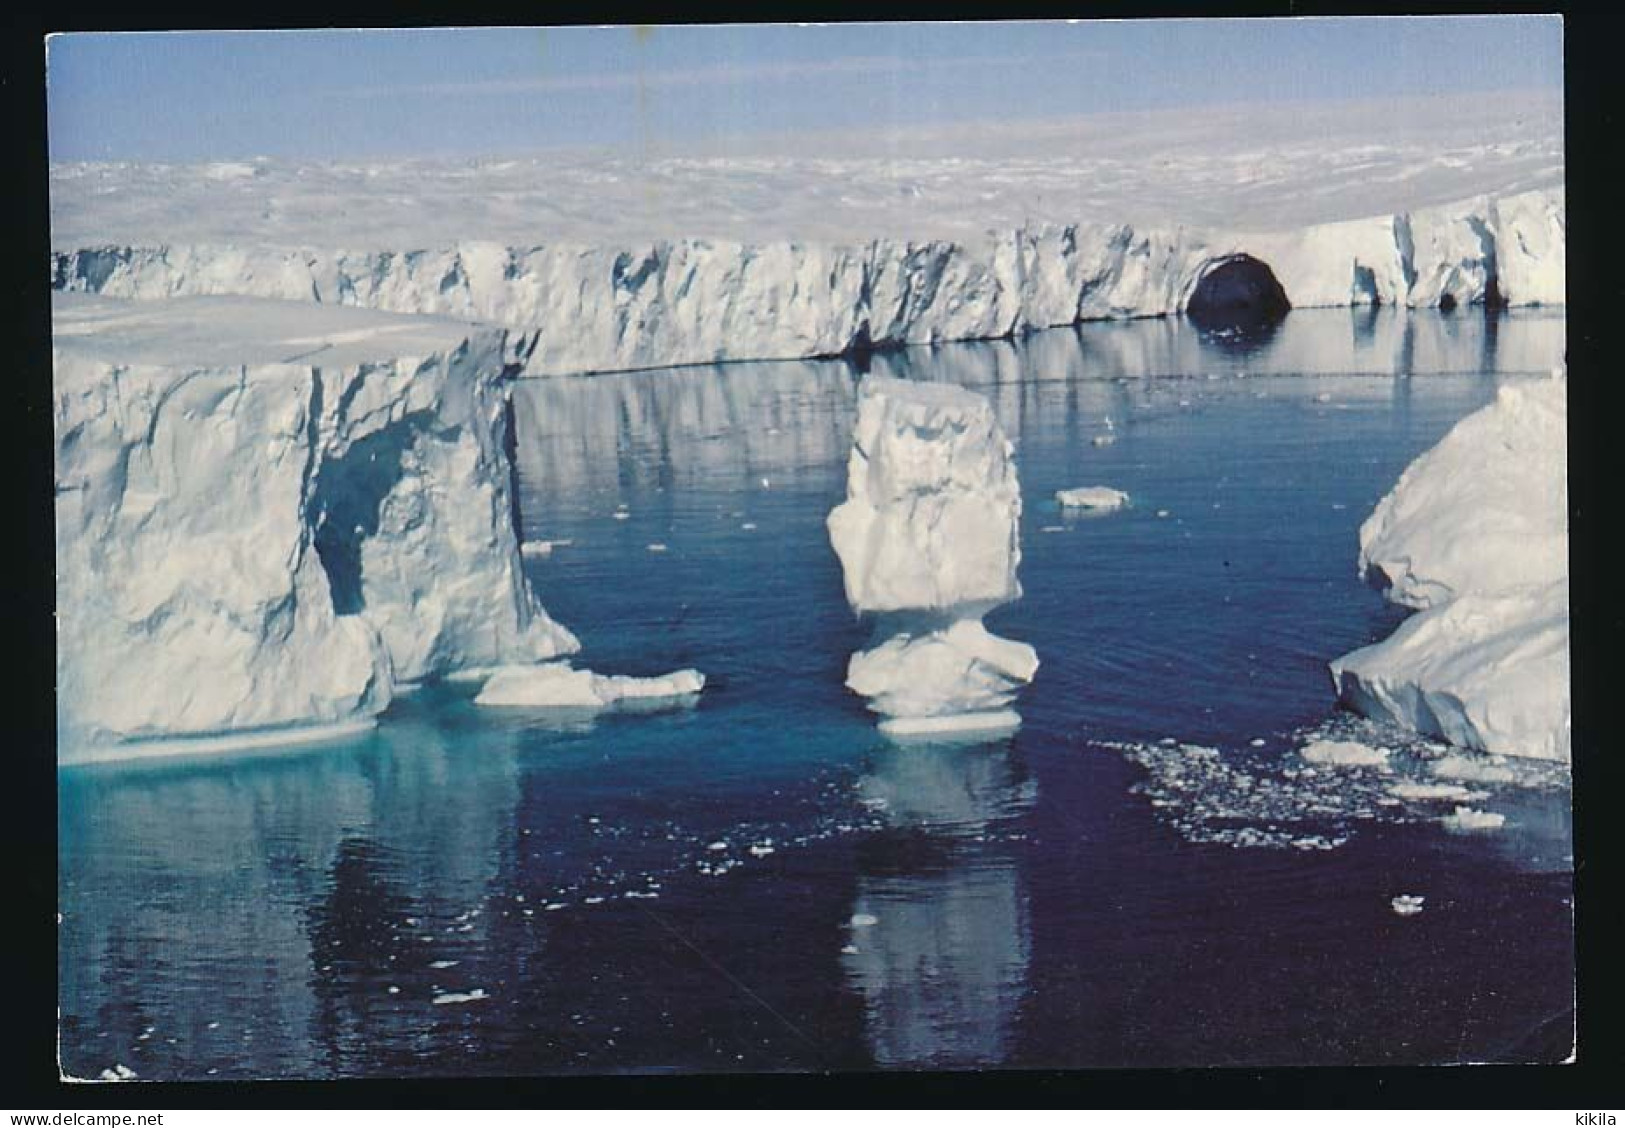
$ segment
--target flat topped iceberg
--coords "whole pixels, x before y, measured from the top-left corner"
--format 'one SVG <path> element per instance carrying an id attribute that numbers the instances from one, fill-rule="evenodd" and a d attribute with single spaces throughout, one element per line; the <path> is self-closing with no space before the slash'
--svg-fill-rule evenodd
<path id="1" fill-rule="evenodd" d="M 1387 639 L 1339 658 L 1330 667 L 1341 700 L 1352 709 L 1481 751 L 1568 761 L 1570 754 L 1570 698 L 1565 379 L 1557 377 L 1504 385 L 1495 402 L 1461 421 L 1437 446 L 1416 460 L 1361 528 L 1361 571 L 1396 603 L 1420 609 Z"/>
<path id="2" fill-rule="evenodd" d="M 859 612 L 986 610 L 1019 597 L 1019 520 L 1021 504 L 1011 443 L 1006 439 L 987 399 L 957 386 L 870 376 L 863 381 L 848 471 L 847 499 L 827 518 L 831 541 L 842 563 L 848 602 Z"/>
<path id="3" fill-rule="evenodd" d="M 1056 501 L 1064 508 L 1074 508 L 1105 511 L 1115 510 L 1128 504 L 1128 495 L 1124 492 L 1110 487 L 1094 486 L 1060 490 L 1055 495 Z"/>
<path id="4" fill-rule="evenodd" d="M 876 614 L 876 645 L 851 657 L 846 684 L 888 719 L 881 727 L 894 733 L 934 733 L 1011 727 L 1020 720 L 1008 707 L 1017 691 L 1034 677 L 1039 661 L 1031 646 L 992 635 L 980 621 L 987 611 L 1022 594 L 1017 575 L 1021 502 L 1012 449 L 986 399 L 959 387 L 869 376 L 862 383 L 848 471 L 847 499 L 827 518 L 832 545 L 841 561 L 848 600 L 857 612 Z"/>
<path id="5" fill-rule="evenodd" d="M 572 668 L 566 661 L 533 666 L 506 667 L 493 672 L 474 701 L 481 706 L 541 709 L 601 710 L 624 704 L 632 706 L 661 704 L 678 705 L 691 703 L 704 687 L 704 674 L 690 668 L 655 677 L 634 677 L 619 675 L 600 675 L 589 670 Z"/>

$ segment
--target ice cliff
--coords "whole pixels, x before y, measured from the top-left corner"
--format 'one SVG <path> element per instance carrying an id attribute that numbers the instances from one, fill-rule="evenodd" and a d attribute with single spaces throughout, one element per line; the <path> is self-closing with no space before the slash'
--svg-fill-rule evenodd
<path id="1" fill-rule="evenodd" d="M 1020 496 L 1012 448 L 986 399 L 961 387 L 871 376 L 863 380 L 848 467 L 847 498 L 827 518 L 831 542 L 841 562 L 847 599 L 856 612 L 875 615 L 876 645 L 851 657 L 846 684 L 889 719 L 882 726 L 895 733 L 1010 725 L 1018 719 L 1007 708 L 1017 690 L 1032 679 L 1039 661 L 1032 647 L 993 636 L 980 622 L 987 612 L 1022 595 L 1018 579 Z"/>
<path id="2" fill-rule="evenodd" d="M 229 298 L 141 304 L 61 297 L 54 316 L 58 705 L 63 749 L 130 738 L 238 735 L 282 727 L 356 723 L 381 712 L 400 683 L 494 665 L 533 662 L 573 652 L 579 645 L 535 600 L 521 572 L 509 457 L 511 414 L 504 375 L 517 361 L 512 336 L 502 331 L 355 311 Z"/>
<path id="3" fill-rule="evenodd" d="M 528 335 L 525 373 L 534 375 L 623 370 L 733 360 L 834 355 L 880 347 L 1000 337 L 1083 321 L 1218 310 L 1268 297 L 1267 305 L 1435 307 L 1562 304 L 1565 300 L 1565 208 L 1562 188 L 1548 188 L 1362 219 L 1250 234 L 1110 223 L 1029 225 L 950 240 L 880 237 L 846 243 L 813 241 L 749 242 L 680 238 L 625 245 L 566 243 L 532 246 L 470 241 L 436 248 L 362 251 L 189 243 L 89 245 L 57 249 L 50 266 L 55 289 L 138 299 L 233 294 L 451 316 L 501 325 Z"/>
<path id="4" fill-rule="evenodd" d="M 1358 711 L 1469 747 L 1497 753 L 1565 760 L 1570 756 L 1570 730 L 1565 379 L 1554 378 L 1505 384 L 1493 403 L 1461 421 L 1439 444 L 1416 460 L 1361 527 L 1360 569 L 1396 603 L 1419 610 L 1388 639 L 1345 655 L 1330 667 L 1341 699 Z"/>

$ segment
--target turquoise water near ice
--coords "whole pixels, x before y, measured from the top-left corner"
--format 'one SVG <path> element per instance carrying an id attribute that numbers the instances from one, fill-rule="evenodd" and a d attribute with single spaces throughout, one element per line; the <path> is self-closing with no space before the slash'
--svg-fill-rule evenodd
<path id="1" fill-rule="evenodd" d="M 1042 662 L 1016 733 L 984 744 L 894 745 L 841 683 L 847 658 L 869 635 L 847 608 L 822 521 L 841 497 L 859 370 L 847 361 L 755 363 L 516 384 L 522 518 L 527 539 L 562 542 L 525 566 L 547 609 L 582 637 L 581 666 L 642 675 L 693 665 L 710 679 L 694 710 L 571 722 L 475 708 L 456 687 L 430 687 L 398 702 L 373 734 L 279 754 L 66 768 L 59 772 L 62 1058 L 68 1073 L 93 1076 L 117 1063 L 158 1078 L 962 1067 L 1048 1067 L 1535 1060 L 1567 1056 L 1573 1002 L 1568 794 L 1560 773 L 1531 771 L 1474 802 L 1509 816 L 1501 832 L 1451 835 L 1437 821 L 1450 804 L 1385 801 L 1387 780 L 1353 770 L 1306 776 L 1293 750 L 1309 732 L 1350 733 L 1397 747 L 1398 777 L 1425 778 L 1435 750 L 1337 713 L 1325 662 L 1389 632 L 1402 616 L 1355 576 L 1358 525 L 1407 464 L 1509 380 L 1562 361 L 1562 313 L 1501 316 L 1300 310 L 1263 338 L 1214 338 L 1175 318 L 872 356 L 872 371 L 962 383 L 989 396 L 1016 446 L 1024 499 L 1022 599 L 990 615 L 990 628 L 1035 646 Z M 1103 518 L 1061 513 L 1054 490 L 1097 483 L 1127 490 L 1132 506 Z M 1214 747 L 1222 773 L 1191 771 L 1190 744 Z M 1401 892 L 1426 896 L 1422 914 L 1398 917 L 1388 902 Z"/>

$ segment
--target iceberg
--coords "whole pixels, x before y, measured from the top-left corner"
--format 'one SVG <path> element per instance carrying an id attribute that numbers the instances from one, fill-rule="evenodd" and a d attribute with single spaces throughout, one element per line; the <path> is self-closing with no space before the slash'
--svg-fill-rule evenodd
<path id="1" fill-rule="evenodd" d="M 1343 766 L 1367 766 L 1382 767 L 1388 763 L 1389 753 L 1387 749 L 1369 746 L 1356 741 L 1316 740 L 1305 745 L 1300 751 L 1302 758 L 1310 763 Z"/>
<path id="2" fill-rule="evenodd" d="M 1059 490 L 1055 495 L 1056 502 L 1064 508 L 1073 508 L 1102 511 L 1116 510 L 1128 504 L 1128 495 L 1124 492 L 1110 487 L 1095 486 Z"/>
<path id="3" fill-rule="evenodd" d="M 1566 761 L 1570 758 L 1569 630 L 1565 378 L 1555 377 L 1506 383 L 1493 403 L 1461 421 L 1439 444 L 1416 460 L 1361 527 L 1360 569 L 1394 603 L 1417 609 L 1389 638 L 1336 659 L 1330 667 L 1341 701 L 1361 713 L 1484 752 Z"/>
<path id="4" fill-rule="evenodd" d="M 138 303 L 60 294 L 53 310 L 59 748 L 72 749 L 163 738 L 169 749 L 200 746 L 173 738 L 265 740 L 364 721 L 387 707 L 397 686 L 470 667 L 542 661 L 577 651 L 577 639 L 545 613 L 523 578 L 508 456 L 510 415 L 505 377 L 516 362 L 510 333 L 450 321 L 239 298 Z M 130 746 L 130 755 L 153 753 L 158 746 Z"/>
<path id="5" fill-rule="evenodd" d="M 705 685 L 704 675 L 693 669 L 685 669 L 655 677 L 633 677 L 621 675 L 600 675 L 589 670 L 572 668 L 567 661 L 533 666 L 506 667 L 492 673 L 474 700 L 477 705 L 518 708 L 554 708 L 598 711 L 620 705 L 681 705 L 691 703 Z"/>
<path id="6" fill-rule="evenodd" d="M 878 644 L 851 657 L 846 684 L 888 719 L 882 725 L 888 732 L 915 733 L 1010 727 L 1020 719 L 1007 708 L 1017 691 L 1034 677 L 1039 661 L 1031 646 L 992 635 L 981 623 L 986 612 L 1021 596 L 1019 524 L 1021 501 L 1012 448 L 986 399 L 955 385 L 914 382 L 872 375 L 863 380 L 849 461 L 846 500 L 832 511 L 827 522 L 831 542 L 842 565 L 846 595 L 855 612 L 876 615 Z"/>

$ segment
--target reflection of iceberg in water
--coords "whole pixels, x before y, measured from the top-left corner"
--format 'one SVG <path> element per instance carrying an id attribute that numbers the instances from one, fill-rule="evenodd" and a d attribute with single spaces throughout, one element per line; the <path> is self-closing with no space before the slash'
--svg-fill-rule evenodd
<path id="1" fill-rule="evenodd" d="M 431 1005 L 432 987 L 458 990 L 490 981 L 482 962 L 497 922 L 484 910 L 490 886 L 510 860 L 518 787 L 513 749 L 503 737 L 492 748 L 452 747 L 444 732 L 408 721 L 340 748 L 240 761 L 84 770 L 62 778 L 59 949 L 62 1065 L 71 1076 L 93 1076 L 118 1061 L 145 1078 L 352 1073 L 391 1054 L 418 1055 L 441 1045 L 447 1008 Z"/>
<path id="2" fill-rule="evenodd" d="M 876 765 L 858 783 L 863 802 L 882 811 L 890 829 L 876 840 L 862 865 L 843 965 L 866 1001 L 867 1034 L 876 1063 L 884 1066 L 961 1066 L 999 1063 L 1008 1057 L 1031 957 L 1031 929 L 1027 898 L 1014 846 L 997 842 L 1000 824 L 1032 807 L 1037 788 L 1010 756 L 1007 744 L 893 746 L 877 753 Z"/>
<path id="3" fill-rule="evenodd" d="M 1446 316 L 1366 306 L 1352 310 L 1299 310 L 1287 316 L 1266 340 L 1252 340 L 1246 348 L 1205 338 L 1180 317 L 1091 324 L 1032 335 L 1018 343 L 997 341 L 875 352 L 863 364 L 877 376 L 950 381 L 974 388 L 991 400 L 1004 432 L 1019 444 L 1028 429 L 1056 425 L 1058 419 L 1096 424 L 1100 416 L 1126 417 L 1144 392 L 1115 381 L 1174 375 L 1417 375 L 1515 371 L 1546 372 L 1563 360 L 1567 325 L 1561 310 L 1518 310 L 1488 318 L 1477 309 Z M 775 489 L 793 484 L 810 467 L 839 465 L 847 456 L 857 404 L 857 371 L 829 360 L 738 363 L 643 372 L 522 380 L 514 385 L 521 493 L 551 510 L 598 494 L 617 495 L 627 483 L 728 485 L 769 478 Z M 546 528 L 526 528 L 527 536 L 547 536 Z"/>

